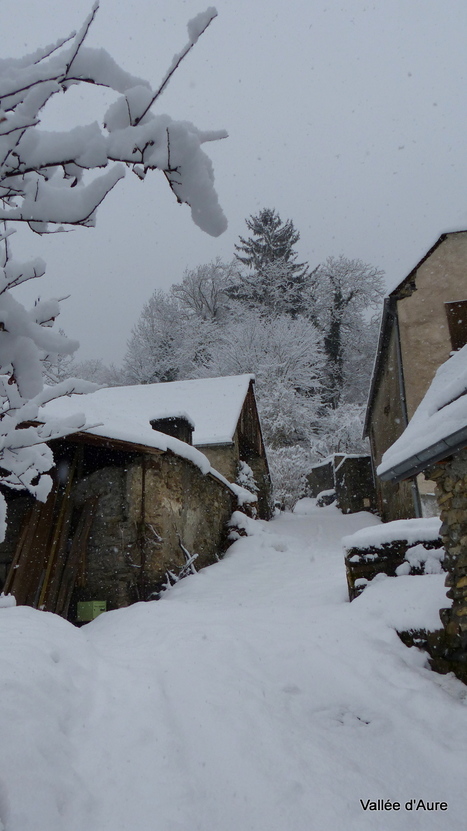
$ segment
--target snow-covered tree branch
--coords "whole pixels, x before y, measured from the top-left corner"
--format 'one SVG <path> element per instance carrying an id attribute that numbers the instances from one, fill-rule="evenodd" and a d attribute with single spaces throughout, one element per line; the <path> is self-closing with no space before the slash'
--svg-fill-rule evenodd
<path id="1" fill-rule="evenodd" d="M 212 164 L 202 149 L 203 143 L 225 137 L 225 131 L 202 132 L 189 122 L 173 121 L 169 116 L 153 114 L 152 109 L 181 62 L 218 13 L 211 7 L 188 23 L 188 44 L 176 55 L 162 81 L 154 90 L 149 82 L 125 72 L 104 49 L 89 48 L 84 44 L 100 5 L 96 2 L 79 31 L 23 58 L 0 59 L 0 485 L 26 489 L 37 498 L 45 500 L 51 488 L 51 477 L 46 475 L 53 464 L 52 452 L 44 442 L 84 427 L 84 419 L 79 416 L 66 422 L 41 424 L 40 409 L 50 399 L 76 392 L 85 392 L 92 388 L 87 382 L 70 379 L 44 386 L 44 367 L 48 382 L 59 380 L 52 372 L 59 356 L 70 356 L 79 344 L 51 330 L 59 311 L 59 300 L 38 302 L 28 311 L 13 297 L 12 290 L 22 283 L 44 275 L 45 265 L 41 259 L 22 264 L 12 256 L 11 237 L 17 222 L 40 234 L 63 230 L 63 226 L 94 226 L 97 208 L 130 168 L 142 181 L 149 171 L 161 170 L 178 202 L 189 204 L 194 222 L 213 237 L 225 231 L 226 222 L 214 190 Z M 118 94 L 101 121 L 62 132 L 48 132 L 39 128 L 43 110 L 56 93 L 65 93 L 76 84 L 104 86 Z M 5 534 L 5 499 L 0 497 L 0 540 Z"/>
<path id="2" fill-rule="evenodd" d="M 163 172 L 178 201 L 190 205 L 194 222 L 211 235 L 217 236 L 225 230 L 226 220 L 220 208 L 214 188 L 211 162 L 201 148 L 202 143 L 226 137 L 225 131 L 200 131 L 192 123 L 175 121 L 166 115 L 156 115 L 151 110 L 177 67 L 216 15 L 215 9 L 210 8 L 188 23 L 189 42 L 182 52 L 174 56 L 172 64 L 161 85 L 154 91 L 149 83 L 124 71 L 105 50 L 86 47 L 84 42 L 98 8 L 97 2 L 80 31 L 73 36 L 23 58 L 2 60 L 0 68 L 0 219 L 24 222 L 40 233 L 46 232 L 49 224 L 94 225 L 96 209 L 108 193 L 125 174 L 126 165 L 143 179 L 149 170 L 159 170 Z M 105 86 L 119 94 L 105 114 L 102 126 L 94 123 L 60 133 L 44 132 L 39 127 L 41 111 L 55 94 L 79 83 Z M 101 169 L 105 171 L 86 182 L 84 173 Z"/>

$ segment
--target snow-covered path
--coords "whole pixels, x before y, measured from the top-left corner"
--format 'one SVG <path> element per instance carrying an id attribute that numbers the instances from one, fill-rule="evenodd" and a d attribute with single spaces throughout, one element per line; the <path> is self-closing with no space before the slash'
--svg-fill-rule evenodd
<path id="1" fill-rule="evenodd" d="M 0 609 L 0 830 L 13 831 L 256 831 L 465 830 L 466 820 L 465 772 L 467 764 L 467 688 L 455 679 L 428 671 L 423 654 L 403 646 L 394 629 L 438 624 L 437 609 L 446 602 L 442 575 L 388 579 L 369 587 L 353 604 L 348 604 L 340 537 L 378 520 L 365 513 L 344 517 L 334 508 L 317 509 L 303 501 L 301 514 L 285 514 L 270 523 L 254 523 L 255 535 L 238 540 L 222 562 L 182 581 L 159 601 L 109 613 L 79 631 L 52 615 L 24 609 Z M 364 810 L 360 801 L 380 800 L 401 802 L 400 811 Z M 447 810 L 404 809 L 406 801 L 448 802 Z"/>

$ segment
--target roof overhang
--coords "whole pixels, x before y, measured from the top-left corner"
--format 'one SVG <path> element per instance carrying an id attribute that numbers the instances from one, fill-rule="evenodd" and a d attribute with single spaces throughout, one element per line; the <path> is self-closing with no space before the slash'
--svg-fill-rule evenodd
<path id="1" fill-rule="evenodd" d="M 378 473 L 379 478 L 383 481 L 399 482 L 405 479 L 413 477 L 424 471 L 428 467 L 443 460 L 466 447 L 467 447 L 467 425 L 459 430 L 414 454 L 405 460 L 384 471 L 380 474 Z"/>
<path id="2" fill-rule="evenodd" d="M 222 448 L 231 447 L 235 444 L 233 440 L 227 440 L 220 442 L 201 443 L 197 443 L 194 445 L 201 453 L 211 448 Z"/>
<path id="3" fill-rule="evenodd" d="M 375 355 L 367 402 L 363 431 L 363 438 L 368 437 L 370 428 L 372 411 L 382 365 L 382 359 L 388 345 L 390 338 L 391 330 L 394 320 L 394 315 L 395 301 L 393 297 L 387 297 L 384 299 L 379 334 L 378 343 Z"/>
<path id="4" fill-rule="evenodd" d="M 84 444 L 109 450 L 120 450 L 126 452 L 139 454 L 158 455 L 168 451 L 142 444 L 135 443 L 84 431 L 67 434 L 66 436 L 48 440 L 48 443 L 63 441 L 78 444 Z"/>

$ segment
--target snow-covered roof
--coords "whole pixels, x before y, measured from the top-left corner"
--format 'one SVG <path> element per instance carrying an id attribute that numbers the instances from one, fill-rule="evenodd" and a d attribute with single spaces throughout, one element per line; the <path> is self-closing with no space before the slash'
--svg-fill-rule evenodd
<path id="1" fill-rule="evenodd" d="M 105 388 L 83 395 L 66 396 L 49 402 L 43 409 L 48 424 L 82 413 L 88 426 L 85 433 L 163 452 L 168 450 L 191 461 L 205 474 L 210 474 L 228 486 L 237 497 L 239 504 L 255 501 L 256 497 L 240 486 L 230 482 L 212 467 L 206 456 L 199 450 L 183 441 L 155 430 L 151 426 L 150 421 L 157 419 L 184 416 L 194 427 L 193 442 L 199 445 L 230 443 L 233 438 L 244 401 L 254 375 L 244 375 L 145 385 Z"/>
<path id="2" fill-rule="evenodd" d="M 467 444 L 467 344 L 439 367 L 430 387 L 404 432 L 398 439 L 385 453 L 376 473 L 383 479 L 397 481 L 420 472 L 429 465 L 446 457 Z"/>
<path id="3" fill-rule="evenodd" d="M 184 415 L 194 427 L 193 442 L 195 446 L 230 443 L 233 439 L 243 404 L 253 375 L 245 375 L 131 386 L 104 388 L 86 395 L 74 395 L 55 400 L 45 406 L 48 421 L 52 416 L 62 418 L 77 413 L 83 413 L 88 424 L 100 425 L 88 430 L 92 434 L 152 447 L 160 447 L 159 434 L 149 425 L 152 420 Z"/>

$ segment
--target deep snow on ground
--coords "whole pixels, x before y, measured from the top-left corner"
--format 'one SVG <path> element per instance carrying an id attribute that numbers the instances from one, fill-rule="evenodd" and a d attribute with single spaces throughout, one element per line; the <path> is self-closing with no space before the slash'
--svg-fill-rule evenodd
<path id="1" fill-rule="evenodd" d="M 373 583 L 353 604 L 348 603 L 340 538 L 379 520 L 366 513 L 344 516 L 333 506 L 319 509 L 305 499 L 294 514 L 284 514 L 269 523 L 247 522 L 254 536 L 239 538 L 221 562 L 181 581 L 160 600 L 101 615 L 96 621 L 78 630 L 56 616 L 26 608 L 0 608 L 0 831 L 250 831 L 360 831 L 466 829 L 465 771 L 467 764 L 467 689 L 455 678 L 430 672 L 424 654 L 401 643 L 394 628 L 440 627 L 437 610 L 446 603 L 443 575 L 390 578 Z M 401 811 L 364 811 L 359 799 L 400 801 Z M 413 800 L 448 802 L 448 811 L 405 810 L 404 803 Z"/>

